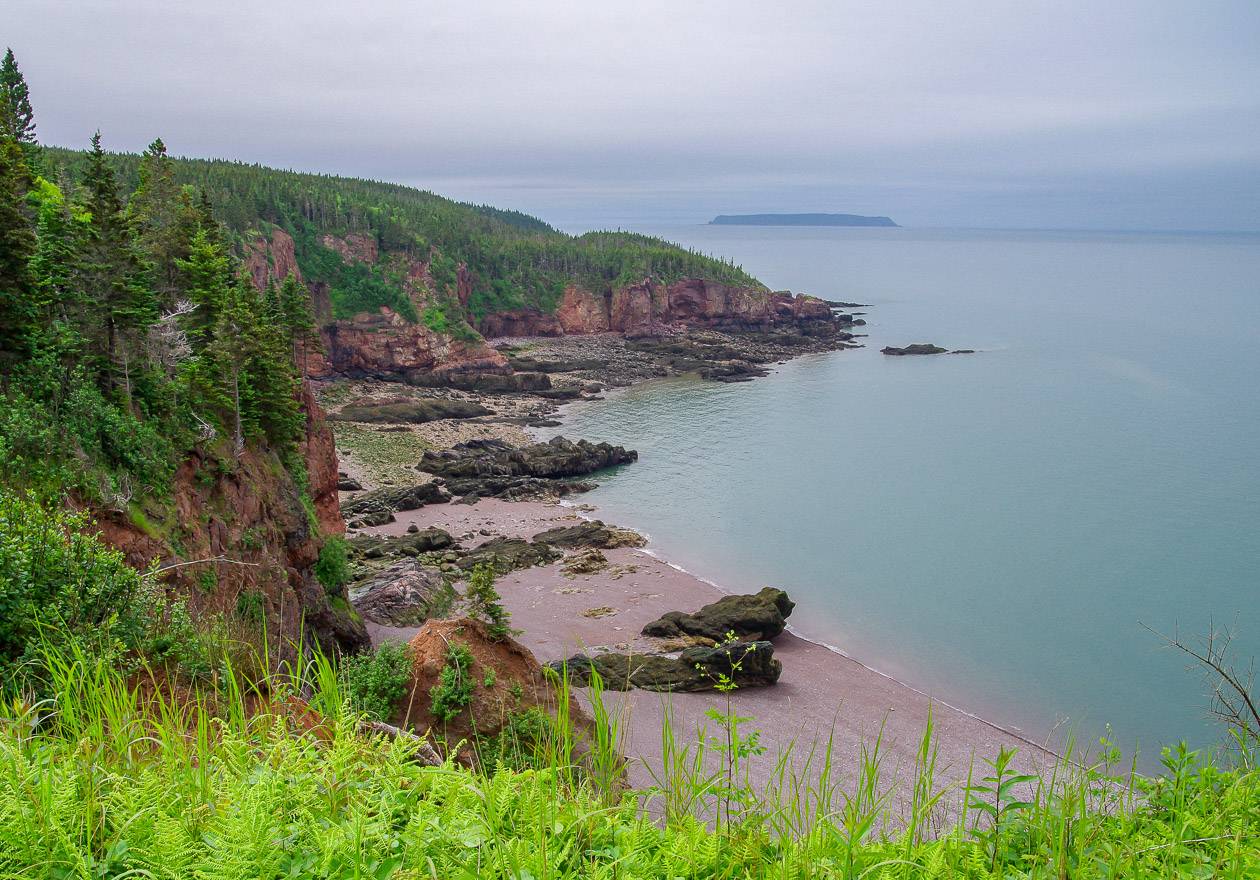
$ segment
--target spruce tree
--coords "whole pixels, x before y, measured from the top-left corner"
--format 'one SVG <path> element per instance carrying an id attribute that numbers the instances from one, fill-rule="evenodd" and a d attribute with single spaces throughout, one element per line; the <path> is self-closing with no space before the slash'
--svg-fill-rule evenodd
<path id="1" fill-rule="evenodd" d="M 28 336 L 34 316 L 33 286 L 29 263 L 36 246 L 36 239 L 29 219 L 24 209 L 24 198 L 29 185 L 28 173 L 21 148 L 14 139 L 0 137 L 0 357 L 7 363 L 19 358 L 28 348 Z"/>
<path id="2" fill-rule="evenodd" d="M 184 323 L 195 349 L 203 347 L 209 343 L 221 311 L 226 307 L 233 278 L 230 258 L 214 235 L 203 227 L 199 227 L 194 233 L 189 245 L 187 259 L 175 259 L 177 268 L 183 277 L 184 292 L 195 308 L 186 318 Z"/>
<path id="3" fill-rule="evenodd" d="M 35 141 L 35 126 L 33 110 L 29 98 L 29 89 L 15 59 L 13 51 L 8 48 L 0 65 L 0 136 L 27 145 L 33 145 Z"/>
<path id="4" fill-rule="evenodd" d="M 78 249 L 82 225 L 72 216 L 68 203 L 55 191 L 42 199 L 37 216 L 36 231 L 37 245 L 30 261 L 31 272 L 35 289 L 35 307 L 40 319 L 45 322 L 67 322 L 72 314 L 80 309 L 82 301 L 74 281 L 74 271 L 79 258 Z"/>
<path id="5" fill-rule="evenodd" d="M 144 333 L 158 317 L 157 300 L 145 277 L 144 264 L 124 215 L 115 177 L 102 148 L 98 132 L 93 139 L 83 180 L 84 208 L 89 214 L 78 282 L 82 285 L 87 312 L 82 316 L 86 336 L 91 340 L 106 387 L 121 391 L 124 401 L 129 403 L 132 391 L 132 374 Z"/>
<path id="6" fill-rule="evenodd" d="M 176 183 L 173 164 L 160 137 L 152 142 L 143 154 L 139 166 L 139 185 L 127 204 L 127 216 L 132 224 L 140 247 L 153 266 L 153 282 L 163 307 L 172 307 L 181 294 L 182 280 L 177 260 L 188 256 L 191 239 L 199 223 L 198 213 L 189 195 Z"/>
<path id="7" fill-rule="evenodd" d="M 309 290 L 290 273 L 278 290 L 278 309 L 279 317 L 286 331 L 292 354 L 293 362 L 301 376 L 306 375 L 307 357 L 310 350 L 319 346 L 319 336 L 312 312 Z"/>

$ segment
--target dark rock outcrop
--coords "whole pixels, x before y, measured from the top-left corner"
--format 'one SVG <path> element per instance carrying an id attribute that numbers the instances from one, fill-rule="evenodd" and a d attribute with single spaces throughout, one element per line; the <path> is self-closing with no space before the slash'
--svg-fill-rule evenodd
<path id="1" fill-rule="evenodd" d="M 435 371 L 415 370 L 405 373 L 402 378 L 406 383 L 419 387 L 447 387 L 488 394 L 535 393 L 548 390 L 552 387 L 550 378 L 544 373 L 479 371 Z"/>
<path id="2" fill-rule="evenodd" d="M 630 530 L 609 526 L 598 520 L 594 520 L 548 530 L 534 536 L 533 541 L 570 549 L 586 548 L 609 549 L 620 547 L 642 547 L 646 542 L 642 535 Z"/>
<path id="3" fill-rule="evenodd" d="M 447 489 L 454 494 L 469 497 L 535 497 L 541 494 L 565 494 L 575 488 L 582 489 L 590 487 L 555 482 L 580 476 L 637 460 L 637 453 L 606 443 L 575 442 L 562 437 L 557 437 L 547 442 L 517 448 L 501 440 L 472 440 L 440 452 L 426 452 L 416 468 L 443 478 Z"/>
<path id="4" fill-rule="evenodd" d="M 466 419 L 491 414 L 491 410 L 474 401 L 440 398 L 393 398 L 386 400 L 370 400 L 356 401 L 329 415 L 331 420 L 373 423 L 408 423 L 415 424 L 447 419 Z"/>
<path id="5" fill-rule="evenodd" d="M 719 647 L 690 647 L 677 655 L 604 653 L 592 656 L 580 655 L 548 664 L 558 671 L 567 670 L 570 681 L 579 686 L 588 686 L 593 669 L 608 689 L 622 691 L 633 687 L 654 691 L 693 692 L 713 690 L 719 675 L 729 676 L 739 687 L 775 685 L 781 674 L 783 665 L 773 656 L 773 646 L 767 641 L 735 642 Z"/>
<path id="6" fill-rule="evenodd" d="M 562 373 L 578 371 L 591 371 L 600 369 L 603 365 L 602 361 L 591 359 L 580 359 L 564 361 L 540 361 L 524 356 L 508 355 L 509 362 L 513 369 L 521 372 L 552 373 Z"/>
<path id="7" fill-rule="evenodd" d="M 444 551 L 457 545 L 451 535 L 442 529 L 432 527 L 407 533 L 401 536 L 361 535 L 355 536 L 350 542 L 350 551 L 361 559 L 380 559 L 394 557 L 412 557 L 425 553 Z"/>
<path id="8" fill-rule="evenodd" d="M 662 638 L 695 637 L 721 642 L 732 632 L 739 638 L 770 640 L 782 632 L 795 605 L 783 590 L 767 586 L 755 594 L 725 596 L 692 614 L 673 611 L 644 626 L 643 635 Z"/>
<path id="9" fill-rule="evenodd" d="M 447 586 L 441 572 L 408 560 L 397 563 L 376 573 L 353 589 L 351 595 L 353 605 L 362 617 L 375 623 L 388 626 L 419 626 L 433 614 Z"/>
<path id="10" fill-rule="evenodd" d="M 506 574 L 512 571 L 550 563 L 562 557 L 562 553 L 550 545 L 539 542 L 531 542 L 518 538 L 497 537 L 489 540 L 466 552 L 455 564 L 462 570 L 469 571 L 482 564 L 491 565 L 497 574 Z"/>
<path id="11" fill-rule="evenodd" d="M 394 520 L 392 513 L 417 509 L 428 504 L 439 504 L 449 502 L 451 495 L 438 480 L 407 487 L 387 487 L 366 492 L 341 504 L 341 513 L 351 525 L 380 525 Z"/>
<path id="12" fill-rule="evenodd" d="M 949 350 L 933 344 L 919 343 L 921 344 L 914 344 L 901 348 L 890 346 L 881 349 L 881 353 L 892 356 L 923 355 L 944 354 Z"/>

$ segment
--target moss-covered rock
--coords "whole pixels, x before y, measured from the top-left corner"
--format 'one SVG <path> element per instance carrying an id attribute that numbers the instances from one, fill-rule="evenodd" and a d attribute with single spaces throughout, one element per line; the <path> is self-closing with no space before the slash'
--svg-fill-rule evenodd
<path id="1" fill-rule="evenodd" d="M 765 640 L 772 639 L 783 631 L 794 604 L 782 589 L 767 587 L 755 594 L 725 596 L 692 614 L 676 611 L 670 612 L 643 627 L 643 635 L 664 638 L 675 638 L 686 635 L 703 637 L 718 642 L 724 640 L 730 632 L 738 637 Z"/>
<path id="2" fill-rule="evenodd" d="M 634 688 L 656 691 L 693 692 L 712 690 L 722 675 L 728 677 L 739 687 L 775 685 L 781 674 L 783 665 L 773 656 L 774 648 L 768 641 L 749 641 L 714 647 L 697 646 L 685 649 L 676 656 L 660 654 L 606 653 L 592 656 L 579 655 L 549 664 L 559 672 L 567 667 L 570 680 L 578 686 L 589 686 L 592 670 L 597 672 L 607 689 L 622 691 Z"/>

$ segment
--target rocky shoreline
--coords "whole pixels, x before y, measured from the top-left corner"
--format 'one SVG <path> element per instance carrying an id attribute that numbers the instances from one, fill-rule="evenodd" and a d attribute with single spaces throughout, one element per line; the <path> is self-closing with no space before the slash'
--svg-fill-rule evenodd
<path id="1" fill-rule="evenodd" d="M 884 729 L 889 750 L 910 760 L 930 711 L 955 774 L 962 776 L 973 749 L 984 755 L 1003 745 L 1028 743 L 973 716 L 931 703 L 931 699 L 841 655 L 783 631 L 792 603 L 780 590 L 764 591 L 760 598 L 727 596 L 709 584 L 650 555 L 636 533 L 582 517 L 583 506 L 559 501 L 587 488 L 582 477 L 599 469 L 634 462 L 633 450 L 562 438 L 536 444 L 526 433 L 529 427 L 553 424 L 559 407 L 570 400 L 598 399 L 603 390 L 657 377 L 693 373 L 720 381 L 752 379 L 771 364 L 799 354 L 857 345 L 852 334 L 789 338 L 789 334 L 735 334 L 703 329 L 640 341 L 611 334 L 495 340 L 517 375 L 544 376 L 534 391 L 475 390 L 371 380 L 341 380 L 321 388 L 342 451 L 344 484 L 361 487 L 341 494 L 356 575 L 350 594 L 374 641 L 413 640 L 426 620 L 453 617 L 461 611 L 460 585 L 475 565 L 490 564 L 522 644 L 544 664 L 564 662 L 579 685 L 596 668 L 632 718 L 625 748 L 644 774 L 658 757 L 662 707 L 653 691 L 671 691 L 675 725 L 683 735 L 702 724 L 716 675 L 736 677 L 741 711 L 756 716 L 767 742 L 778 748 L 835 730 L 841 751 L 852 755 Z M 362 437 L 391 438 L 388 455 Z M 743 617 L 724 614 L 734 602 Z"/>

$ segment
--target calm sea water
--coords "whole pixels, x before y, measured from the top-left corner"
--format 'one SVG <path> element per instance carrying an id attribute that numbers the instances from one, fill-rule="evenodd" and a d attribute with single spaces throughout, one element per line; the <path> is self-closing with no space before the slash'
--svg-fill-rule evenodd
<path id="1" fill-rule="evenodd" d="M 939 697 L 1039 737 L 1061 722 L 1092 738 L 1111 724 L 1119 741 L 1154 758 L 1158 745 L 1183 738 L 1206 746 L 1218 741 L 1200 679 L 1140 625 L 1195 635 L 1215 623 L 1236 624 L 1241 659 L 1260 651 L 1260 236 L 699 227 L 649 230 L 683 244 L 736 260 L 772 286 L 869 304 L 866 349 L 796 359 L 756 382 L 729 386 L 685 379 L 656 381 L 568 411 L 564 433 L 619 442 L 639 450 L 640 462 L 606 477 L 590 499 L 607 519 L 646 530 L 663 556 L 734 591 L 779 584 L 796 598 L 795 628 Z M 882 357 L 878 348 L 914 342 L 980 349 L 980 354 L 914 358 Z"/>

